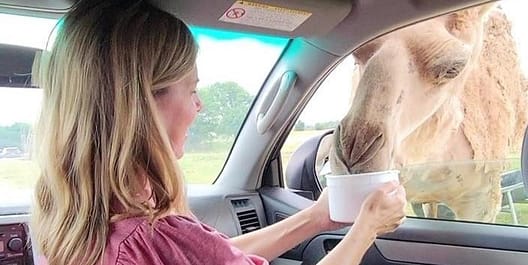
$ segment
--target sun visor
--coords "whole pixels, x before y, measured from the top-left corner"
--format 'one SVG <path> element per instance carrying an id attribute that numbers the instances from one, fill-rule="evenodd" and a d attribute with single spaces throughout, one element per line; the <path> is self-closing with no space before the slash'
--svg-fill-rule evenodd
<path id="1" fill-rule="evenodd" d="M 21 15 L 41 17 L 52 18 L 59 18 L 63 14 L 68 11 L 75 2 L 75 0 L 0 0 L 0 12 L 15 15 Z"/>
<path id="2" fill-rule="evenodd" d="M 39 10 L 51 12 L 53 11 L 58 12 L 65 12 L 71 7 L 74 2 L 73 0 L 14 0 L 0 0 L 0 6 L 4 6 L 12 8 L 27 9 Z"/>
<path id="3" fill-rule="evenodd" d="M 0 44 L 0 87 L 33 87 L 31 80 L 31 74 L 35 56 L 40 50 L 34 48 L 30 48 L 10 45 Z"/>
<path id="4" fill-rule="evenodd" d="M 321 36 L 326 34 L 344 19 L 350 13 L 352 5 L 351 1 L 343 0 L 302 0 L 280 1 L 267 0 L 259 1 L 221 1 L 199 0 L 192 1 L 176 0 L 151 0 L 152 4 L 180 18 L 189 24 L 195 26 L 220 28 L 228 30 L 235 30 L 287 37 L 302 37 Z"/>

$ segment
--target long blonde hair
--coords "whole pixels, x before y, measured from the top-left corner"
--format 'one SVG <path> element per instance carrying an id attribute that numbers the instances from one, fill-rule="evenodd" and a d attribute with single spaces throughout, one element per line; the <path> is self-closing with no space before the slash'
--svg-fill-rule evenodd
<path id="1" fill-rule="evenodd" d="M 113 217 L 148 216 L 152 222 L 164 215 L 174 212 L 181 214 L 189 214 L 184 189 L 183 177 L 170 146 L 168 136 L 157 114 L 153 92 L 178 80 L 191 70 L 195 64 L 197 48 L 189 29 L 178 19 L 153 7 L 141 0 L 88 0 L 77 3 L 57 24 L 54 43 L 50 51 L 43 53 L 36 80 L 45 92 L 40 120 L 36 130 L 36 150 L 41 168 L 41 175 L 36 186 L 36 200 L 33 213 L 32 227 L 38 248 L 47 259 L 49 264 L 94 264 L 101 262 L 109 230 L 109 225 Z M 153 205 L 138 201 L 136 194 L 144 189 L 145 183 L 151 184 Z"/>

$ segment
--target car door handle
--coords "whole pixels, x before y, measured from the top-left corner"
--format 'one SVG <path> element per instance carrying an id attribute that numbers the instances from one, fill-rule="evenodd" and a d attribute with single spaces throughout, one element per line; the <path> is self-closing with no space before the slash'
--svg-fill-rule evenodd
<path id="1" fill-rule="evenodd" d="M 266 96 L 259 110 L 257 117 L 257 130 L 260 134 L 264 134 L 274 123 L 283 106 L 290 91 L 293 86 L 294 86 L 297 79 L 297 74 L 293 71 L 286 71 L 282 76 L 279 84 L 278 89 L 272 89 Z"/>

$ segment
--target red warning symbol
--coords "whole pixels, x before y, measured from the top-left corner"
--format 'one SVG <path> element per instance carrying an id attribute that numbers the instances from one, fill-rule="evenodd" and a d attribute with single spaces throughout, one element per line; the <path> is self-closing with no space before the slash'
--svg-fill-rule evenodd
<path id="1" fill-rule="evenodd" d="M 236 19 L 240 18 L 244 16 L 246 12 L 243 8 L 232 8 L 226 12 L 226 17 L 232 19 Z"/>

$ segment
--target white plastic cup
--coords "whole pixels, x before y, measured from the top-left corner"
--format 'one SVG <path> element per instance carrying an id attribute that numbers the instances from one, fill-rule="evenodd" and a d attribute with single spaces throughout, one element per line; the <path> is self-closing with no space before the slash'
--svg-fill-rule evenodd
<path id="1" fill-rule="evenodd" d="M 330 219 L 337 222 L 348 223 L 353 223 L 357 217 L 360 211 L 362 203 L 369 194 L 384 183 L 392 181 L 396 181 L 399 182 L 399 170 L 390 170 L 388 171 L 384 171 L 346 175 L 327 175 L 328 201 L 329 201 Z"/>

